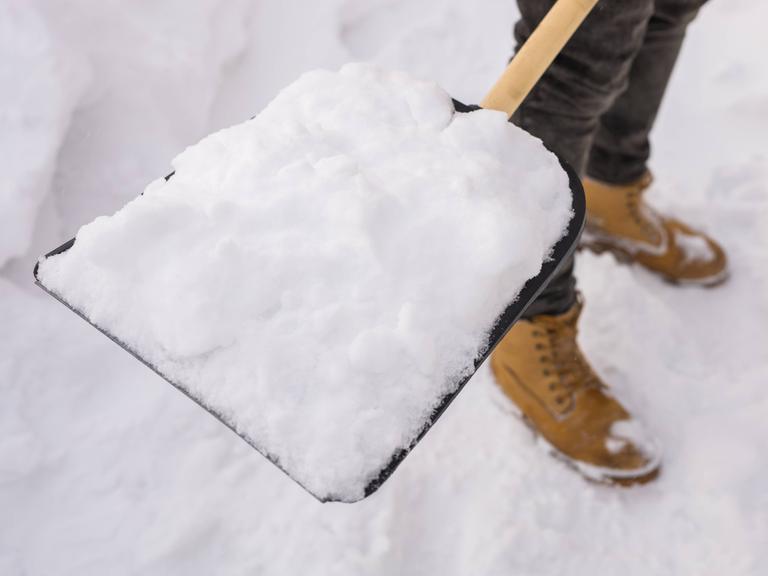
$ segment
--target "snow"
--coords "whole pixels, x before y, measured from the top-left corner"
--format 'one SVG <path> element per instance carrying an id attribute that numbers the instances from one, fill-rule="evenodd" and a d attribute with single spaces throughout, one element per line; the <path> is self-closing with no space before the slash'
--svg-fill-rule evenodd
<path id="1" fill-rule="evenodd" d="M 452 98 L 435 84 L 370 65 L 349 63 L 338 72 L 320 70 L 307 73 L 282 91 L 256 118 L 210 135 L 173 159 L 174 177 L 155 180 L 143 194 L 109 217 L 100 217 L 80 229 L 72 249 L 40 261 L 38 276 L 42 284 L 216 413 L 320 499 L 359 500 L 397 451 L 410 447 L 444 395 L 454 392 L 486 349 L 491 328 L 528 279 L 536 275 L 571 218 L 570 183 L 557 158 L 536 139 L 508 122 L 505 113 L 484 110 L 455 114 Z"/>
<path id="2" fill-rule="evenodd" d="M 30 270 L 39 253 L 70 238 L 79 225 L 132 199 L 147 181 L 162 173 L 173 154 L 210 132 L 256 114 L 282 87 L 306 70 L 366 58 L 434 80 L 466 103 L 478 102 L 508 57 L 515 2 L 484 0 L 481 4 L 446 0 L 202 2 L 104 2 L 24 1 L 44 18 L 61 51 L 66 47 L 91 70 L 88 87 L 70 117 L 36 221 L 13 220 L 33 231 L 28 251 L 3 266 L 0 277 L 0 575 L 137 574 L 444 574 L 760 576 L 768 571 L 768 461 L 768 388 L 768 321 L 768 74 L 764 65 L 766 4 L 757 0 L 709 2 L 691 29 L 655 131 L 651 202 L 718 236 L 730 255 L 731 279 L 718 289 L 675 288 L 640 270 L 617 265 L 609 256 L 578 255 L 578 275 L 587 303 L 579 329 L 589 360 L 665 448 L 662 474 L 655 484 L 623 491 L 589 484 L 541 451 L 482 370 L 382 490 L 357 505 L 320 504 L 213 419 L 86 324 L 31 285 Z M 65 75 L 62 88 L 78 93 L 77 82 Z M 48 110 L 61 106 L 52 90 Z"/>
<path id="3" fill-rule="evenodd" d="M 35 7 L 21 0 L 11 0 L 0 4 L 0 87 L 0 155 L 3 159 L 3 168 L 0 172 L 0 266 L 23 253 L 28 249 L 38 209 L 49 188 L 56 156 L 67 129 L 74 106 L 82 91 L 86 75 L 66 48 L 59 45 L 48 29 L 44 19 Z"/>
<path id="4" fill-rule="evenodd" d="M 683 254 L 685 262 L 710 262 L 714 260 L 715 255 L 709 245 L 703 237 L 691 235 L 677 229 L 674 235 L 674 239 L 676 244 Z"/>
<path id="5" fill-rule="evenodd" d="M 630 418 L 625 420 L 617 421 L 612 424 L 609 436 L 606 440 L 606 446 L 609 451 L 615 454 L 621 451 L 628 442 L 637 447 L 644 453 L 649 454 L 659 454 L 660 448 L 656 439 L 651 432 L 647 430 L 645 426 L 635 418 Z"/>

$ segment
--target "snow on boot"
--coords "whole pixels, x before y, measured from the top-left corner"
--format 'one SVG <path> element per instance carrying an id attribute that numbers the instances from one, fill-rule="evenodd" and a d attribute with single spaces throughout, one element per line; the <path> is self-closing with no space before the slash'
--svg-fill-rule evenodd
<path id="1" fill-rule="evenodd" d="M 609 392 L 590 366 L 577 345 L 577 323 L 583 305 L 580 300 L 568 312 L 555 316 L 543 315 L 517 322 L 495 349 L 491 358 L 491 367 L 497 383 L 513 404 L 513 408 L 542 440 L 553 454 L 575 468 L 588 479 L 607 483 L 630 484 L 646 482 L 657 476 L 660 464 L 660 454 L 655 442 L 645 436 L 641 426 Z"/>
<path id="2" fill-rule="evenodd" d="M 598 253 L 611 251 L 619 261 L 639 264 L 672 283 L 711 286 L 721 283 L 727 278 L 726 257 L 723 250 L 713 239 L 677 220 L 660 215 L 644 201 L 643 194 L 653 180 L 651 174 L 647 172 L 639 180 L 625 185 L 613 185 L 600 182 L 590 178 L 584 178 L 583 184 L 586 195 L 588 213 L 586 226 L 580 245 Z"/>

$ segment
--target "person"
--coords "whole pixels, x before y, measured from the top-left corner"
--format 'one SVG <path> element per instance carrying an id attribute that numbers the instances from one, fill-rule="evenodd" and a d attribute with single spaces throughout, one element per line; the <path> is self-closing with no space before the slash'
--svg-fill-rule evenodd
<path id="1" fill-rule="evenodd" d="M 727 277 L 726 257 L 721 247 L 711 238 L 679 220 L 661 214 L 647 203 L 644 194 L 653 180 L 647 165 L 650 154 L 649 136 L 689 24 L 706 0 L 600 0 L 513 117 L 513 122 L 541 139 L 546 146 L 570 163 L 582 177 L 587 203 L 587 220 L 581 245 L 596 252 L 611 251 L 619 260 L 643 267 L 675 285 L 713 286 Z M 493 351 L 490 365 L 497 383 L 529 425 L 546 440 L 553 452 L 591 479 L 626 485 L 655 479 L 661 466 L 658 449 L 639 434 L 637 423 L 591 367 L 577 344 L 577 328 L 584 301 L 576 289 L 571 259 Z M 517 0 L 521 15 L 513 30 L 519 49 L 554 3 L 554 0 Z"/>

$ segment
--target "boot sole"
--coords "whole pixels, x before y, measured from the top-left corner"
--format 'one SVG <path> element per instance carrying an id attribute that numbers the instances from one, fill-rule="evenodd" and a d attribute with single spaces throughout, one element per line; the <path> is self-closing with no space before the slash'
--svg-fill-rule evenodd
<path id="1" fill-rule="evenodd" d="M 706 288 L 713 288 L 721 285 L 728 280 L 730 274 L 728 270 L 726 269 L 712 276 L 696 279 L 682 279 L 670 276 L 661 272 L 647 267 L 637 262 L 631 253 L 615 245 L 597 240 L 582 240 L 577 247 L 577 251 L 588 250 L 597 255 L 608 253 L 612 255 L 617 263 L 624 265 L 637 265 L 657 276 L 667 283 L 676 286 L 696 286 Z"/>
<path id="2" fill-rule="evenodd" d="M 594 465 L 571 458 L 559 450 L 544 437 L 527 417 L 519 409 L 516 405 L 507 399 L 506 405 L 501 408 L 508 411 L 525 425 L 531 433 L 537 446 L 549 455 L 577 473 L 583 478 L 591 483 L 607 486 L 618 487 L 631 487 L 646 484 L 659 477 L 661 470 L 661 457 L 660 453 L 645 467 L 635 471 L 615 470 Z"/>

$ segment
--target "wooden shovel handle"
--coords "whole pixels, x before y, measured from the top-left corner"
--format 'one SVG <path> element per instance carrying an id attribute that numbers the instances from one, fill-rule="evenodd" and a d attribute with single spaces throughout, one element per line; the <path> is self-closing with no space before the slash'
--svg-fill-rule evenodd
<path id="1" fill-rule="evenodd" d="M 481 102 L 481 107 L 505 112 L 510 118 L 594 6 L 598 0 L 558 0 L 530 36 L 509 64 L 497 82 Z"/>

